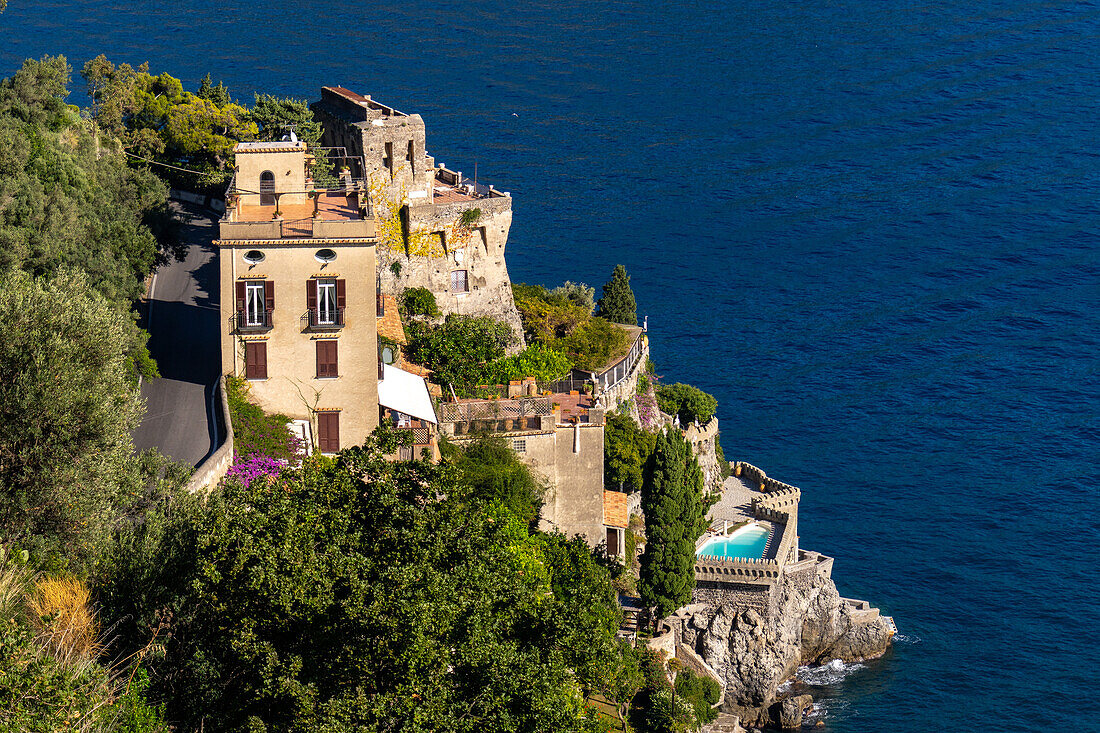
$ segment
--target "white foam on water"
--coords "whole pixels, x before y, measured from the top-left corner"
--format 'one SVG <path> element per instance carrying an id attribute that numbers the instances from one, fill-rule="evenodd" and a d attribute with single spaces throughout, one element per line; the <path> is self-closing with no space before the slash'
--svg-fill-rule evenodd
<path id="1" fill-rule="evenodd" d="M 812 686 L 824 686 L 837 684 L 853 673 L 866 667 L 860 663 L 845 663 L 837 658 L 825 664 L 815 667 L 804 666 L 799 668 L 797 676 L 804 684 Z"/>
<path id="2" fill-rule="evenodd" d="M 918 636 L 910 634 L 909 635 L 897 633 L 893 637 L 893 643 L 908 644 L 916 644 L 921 642 L 921 640 Z"/>

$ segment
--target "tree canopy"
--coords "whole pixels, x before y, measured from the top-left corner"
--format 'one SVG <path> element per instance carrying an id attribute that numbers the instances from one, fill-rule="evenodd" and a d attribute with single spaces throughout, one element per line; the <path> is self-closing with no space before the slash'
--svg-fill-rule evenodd
<path id="1" fill-rule="evenodd" d="M 537 343 L 565 354 L 577 368 L 592 371 L 602 370 L 609 362 L 626 354 L 630 347 L 630 340 L 625 332 L 605 319 L 591 315 L 591 307 L 584 302 L 583 286 L 570 283 L 551 291 L 541 286 L 520 283 L 513 286 L 514 299 L 521 316 L 528 343 Z"/>
<path id="2" fill-rule="evenodd" d="M 691 385 L 680 383 L 669 385 L 656 385 L 656 397 L 660 409 L 667 414 L 679 416 L 681 424 L 685 425 L 697 420 L 702 426 L 708 423 L 715 413 L 717 406 L 717 400 L 711 395 Z"/>
<path id="3" fill-rule="evenodd" d="M 132 300 L 140 294 L 145 275 L 176 252 L 159 244 L 154 231 L 170 232 L 166 185 L 148 171 L 130 168 L 111 140 L 97 134 L 78 112 L 64 103 L 70 71 L 64 57 L 45 57 L 41 61 L 27 60 L 15 75 L 0 82 L 0 273 L 22 270 L 35 275 L 50 274 L 60 266 L 78 267 L 87 273 L 91 286 L 115 303 Z"/>
<path id="4" fill-rule="evenodd" d="M 616 487 L 625 492 L 641 491 L 645 467 L 656 444 L 657 434 L 640 428 L 628 414 L 617 412 L 607 414 L 605 428 L 605 456 L 604 463 L 606 487 Z"/>
<path id="5" fill-rule="evenodd" d="M 59 548 L 73 552 L 84 547 L 112 521 L 111 511 L 125 484 L 131 450 L 130 434 L 140 416 L 138 397 L 127 366 L 128 318 L 90 288 L 86 278 L 80 273 L 62 273 L 48 280 L 34 279 L 24 273 L 12 273 L 0 279 L 0 522 L 0 537 L 31 547 Z"/>
<path id="6" fill-rule="evenodd" d="M 611 279 L 603 287 L 602 295 L 597 304 L 597 314 L 602 317 L 612 322 L 633 326 L 637 326 L 636 303 L 635 298 L 629 283 L 630 278 L 624 266 L 620 264 L 614 268 Z"/>
<path id="7" fill-rule="evenodd" d="M 640 560 L 639 591 L 645 605 L 657 608 L 658 616 L 662 618 L 678 608 L 690 602 L 694 585 L 695 542 L 706 529 L 706 513 L 710 503 L 704 493 L 702 472 L 690 445 L 679 431 L 668 429 L 658 434 L 653 453 L 648 463 L 642 488 L 642 506 L 646 521 L 646 545 Z"/>
<path id="8" fill-rule="evenodd" d="M 337 459 L 314 457 L 265 481 L 227 482 L 203 504 L 182 501 L 164 522 L 128 526 L 101 570 L 101 602 L 108 617 L 122 619 L 116 655 L 142 649 L 159 631 L 163 652 L 152 665 L 154 691 L 167 701 L 167 717 L 190 729 L 290 731 L 382 730 L 467 731 L 498 730 L 599 730 L 600 722 L 582 703 L 587 690 L 613 691 L 623 673 L 625 651 L 615 637 L 620 618 L 609 576 L 582 541 L 533 531 L 499 499 L 486 499 L 453 468 L 420 461 L 390 463 L 382 455 L 393 448 L 381 431 L 362 448 L 344 450 Z"/>
<path id="9" fill-rule="evenodd" d="M 198 171 L 199 175 L 186 174 L 163 168 L 161 174 L 192 188 L 219 182 L 228 177 L 232 151 L 237 141 L 257 139 L 259 127 L 246 108 L 232 100 L 223 85 L 212 86 L 207 79 L 197 94 L 185 91 L 180 80 L 165 73 L 155 76 L 149 73 L 147 63 L 135 69 L 129 64 L 114 65 L 105 56 L 101 55 L 85 64 L 81 73 L 87 84 L 92 104 L 92 117 L 104 131 L 119 139 L 126 150 L 134 155 Z"/>

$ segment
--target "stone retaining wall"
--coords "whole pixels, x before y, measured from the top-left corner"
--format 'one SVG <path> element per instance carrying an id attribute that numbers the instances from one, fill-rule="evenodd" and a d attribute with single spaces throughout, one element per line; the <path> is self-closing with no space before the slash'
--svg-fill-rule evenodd
<path id="1" fill-rule="evenodd" d="M 224 374 L 215 385 L 215 416 L 219 434 L 224 436 L 222 444 L 200 464 L 196 468 L 185 488 L 190 493 L 204 492 L 215 485 L 224 477 L 234 458 L 234 433 L 228 405 Z"/>
<path id="2" fill-rule="evenodd" d="M 704 581 L 697 580 L 695 589 L 692 594 L 692 603 L 701 603 L 716 607 L 726 604 L 739 609 L 753 608 L 762 613 L 766 613 L 770 608 L 774 594 L 772 589 L 776 586 L 762 585 L 753 585 L 748 583 Z"/>

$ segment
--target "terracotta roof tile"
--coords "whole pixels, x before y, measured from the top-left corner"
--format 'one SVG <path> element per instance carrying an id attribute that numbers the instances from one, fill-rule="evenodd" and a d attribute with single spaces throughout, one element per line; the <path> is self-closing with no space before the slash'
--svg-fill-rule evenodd
<path id="1" fill-rule="evenodd" d="M 383 295 L 384 307 L 384 315 L 377 318 L 377 332 L 380 336 L 384 336 L 402 345 L 407 345 L 407 338 L 403 326 L 395 297 L 390 295 Z"/>
<path id="2" fill-rule="evenodd" d="M 609 491 L 604 491 L 603 511 L 604 513 L 604 523 L 606 526 L 626 528 L 629 522 L 629 515 L 627 494 L 621 492 Z"/>

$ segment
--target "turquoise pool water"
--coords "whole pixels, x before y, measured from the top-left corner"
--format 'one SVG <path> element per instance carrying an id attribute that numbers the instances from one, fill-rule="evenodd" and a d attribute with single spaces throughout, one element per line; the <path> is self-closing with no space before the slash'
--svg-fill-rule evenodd
<path id="1" fill-rule="evenodd" d="M 697 556 L 706 556 L 730 559 L 757 559 L 762 558 L 769 533 L 767 528 L 757 525 L 751 525 L 737 530 L 732 534 L 726 537 L 714 537 L 707 541 L 697 552 Z"/>

